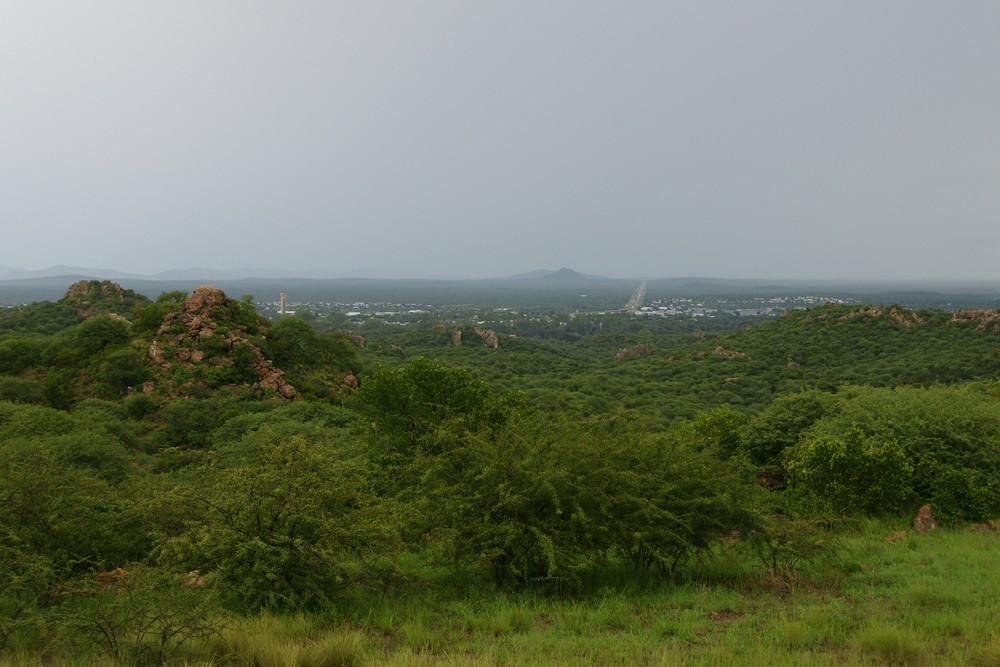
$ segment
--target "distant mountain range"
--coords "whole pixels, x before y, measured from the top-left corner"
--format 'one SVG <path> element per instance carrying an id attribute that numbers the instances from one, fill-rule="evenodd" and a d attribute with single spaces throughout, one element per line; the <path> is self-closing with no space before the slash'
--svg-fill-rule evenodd
<path id="1" fill-rule="evenodd" d="M 256 278 L 275 278 L 298 277 L 303 274 L 290 271 L 271 269 L 241 269 L 229 270 L 202 268 L 174 269 L 150 275 L 129 273 L 111 269 L 91 268 L 62 265 L 58 265 L 34 271 L 5 267 L 0 267 L 0 280 L 10 280 L 44 278 L 67 276 L 77 276 L 95 279 L 108 280 L 130 279 L 135 280 L 204 280 Z"/>
<path id="2" fill-rule="evenodd" d="M 368 269 L 338 272 L 318 270 L 296 271 L 268 268 L 220 269 L 197 267 L 185 269 L 172 269 L 153 274 L 140 274 L 124 272 L 115 269 L 93 268 L 64 265 L 57 265 L 39 270 L 26 270 L 8 267 L 0 267 L 0 280 L 17 280 L 62 277 L 67 276 L 105 280 L 139 280 L 158 281 L 272 279 L 311 279 L 320 280 L 353 278 L 364 279 L 415 280 L 470 280 L 464 276 L 452 275 L 419 276 Z M 585 274 L 565 267 L 556 270 L 542 269 L 512 276 L 479 280 L 543 280 L 550 283 L 595 280 L 617 280 L 609 277 Z"/>

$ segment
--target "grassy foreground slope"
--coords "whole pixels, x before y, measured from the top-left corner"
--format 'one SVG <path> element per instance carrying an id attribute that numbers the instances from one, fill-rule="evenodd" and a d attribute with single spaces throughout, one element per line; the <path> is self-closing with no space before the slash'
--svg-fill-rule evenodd
<path id="1" fill-rule="evenodd" d="M 334 612 L 219 619 L 220 631 L 208 639 L 189 642 L 173 657 L 175 664 L 226 665 L 849 665 L 1000 665 L 1000 573 L 994 565 L 1000 534 L 988 531 L 940 530 L 887 543 L 885 537 L 906 526 L 896 521 L 858 523 L 838 541 L 835 553 L 821 562 L 764 576 L 746 567 L 740 553 L 724 546 L 677 583 L 620 583 L 613 572 L 604 573 L 605 585 L 598 593 L 577 599 L 494 591 L 467 577 L 425 580 L 423 585 L 400 590 L 375 592 L 347 601 Z M 7 655 L 0 665 L 49 665 L 55 656 Z M 121 664 L 98 656 L 78 659 L 72 664 Z"/>

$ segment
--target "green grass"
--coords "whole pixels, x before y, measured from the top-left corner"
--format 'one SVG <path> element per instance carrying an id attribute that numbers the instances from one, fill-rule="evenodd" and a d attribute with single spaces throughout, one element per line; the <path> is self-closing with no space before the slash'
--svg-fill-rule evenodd
<path id="1" fill-rule="evenodd" d="M 434 579 L 414 561 L 411 579 L 396 591 L 344 600 L 342 609 L 325 614 L 238 618 L 215 637 L 187 646 L 178 661 L 186 664 L 279 666 L 394 665 L 961 665 L 1000 666 L 1000 570 L 995 565 L 1000 533 L 942 529 L 889 544 L 884 538 L 901 527 L 891 522 L 865 522 L 846 531 L 832 556 L 780 574 L 765 574 L 738 549 L 720 549 L 716 557 L 691 567 L 681 584 L 655 580 L 624 586 L 612 571 L 598 594 L 574 598 L 501 591 L 468 574 L 452 579 Z M 8 657 L 2 665 L 44 665 L 34 656 Z M 108 664 L 47 658 L 45 663 Z"/>

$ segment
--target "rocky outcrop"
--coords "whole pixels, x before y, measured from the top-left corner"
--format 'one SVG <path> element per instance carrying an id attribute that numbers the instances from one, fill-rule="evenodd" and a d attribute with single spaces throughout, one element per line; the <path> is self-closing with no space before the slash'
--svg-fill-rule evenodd
<path id="1" fill-rule="evenodd" d="M 632 347 L 621 348 L 614 354 L 614 359 L 619 360 L 623 360 L 629 358 L 649 356 L 653 350 L 644 344 L 638 344 Z"/>
<path id="2" fill-rule="evenodd" d="M 218 307 L 227 305 L 231 300 L 219 289 L 207 285 L 197 287 L 179 311 L 167 314 L 159 330 L 160 335 L 177 331 L 178 321 L 183 329 L 182 334 L 196 340 L 204 336 L 211 335 L 214 330 L 218 328 L 218 323 L 214 321 L 215 312 Z"/>
<path id="3" fill-rule="evenodd" d="M 901 327 L 908 328 L 925 323 L 925 320 L 911 310 L 894 306 L 889 307 L 877 306 L 868 306 L 852 310 L 838 319 L 843 320 L 851 320 L 863 318 L 880 319 L 887 320 Z"/>
<path id="4" fill-rule="evenodd" d="M 222 291 L 212 286 L 204 285 L 195 289 L 179 310 L 166 315 L 149 349 L 150 360 L 168 377 L 179 369 L 186 369 L 184 381 L 173 382 L 174 389 L 182 394 L 192 385 L 191 374 L 196 384 L 200 379 L 212 386 L 251 384 L 259 392 L 271 392 L 286 399 L 294 399 L 298 393 L 282 372 L 265 358 L 262 351 L 251 339 L 251 334 L 258 331 L 260 322 L 252 311 L 247 312 L 247 306 L 228 298 Z"/>
<path id="5" fill-rule="evenodd" d="M 455 329 L 450 332 L 450 337 L 451 341 L 454 346 L 461 346 L 462 342 L 462 331 L 459 329 Z"/>
<path id="6" fill-rule="evenodd" d="M 64 296 L 64 300 L 71 301 L 84 301 L 101 300 L 107 302 L 124 303 L 126 291 L 118 284 L 107 281 L 92 281 L 82 280 L 70 286 Z"/>
<path id="7" fill-rule="evenodd" d="M 351 330 L 345 329 L 343 330 L 338 330 L 338 332 L 344 335 L 348 338 L 360 349 L 364 349 L 366 345 L 366 342 L 364 338 Z"/>
<path id="8" fill-rule="evenodd" d="M 275 368 L 271 362 L 262 358 L 252 364 L 258 374 L 258 381 L 254 384 L 254 388 L 260 390 L 272 390 L 282 397 L 290 400 L 295 398 L 297 393 L 294 387 L 285 379 L 284 372 L 279 369 Z"/>
<path id="9" fill-rule="evenodd" d="M 713 350 L 713 354 L 725 358 L 737 358 L 746 357 L 745 353 L 729 350 L 721 346 L 718 346 Z"/>
<path id="10" fill-rule="evenodd" d="M 1000 311 L 993 309 L 976 308 L 978 309 L 971 309 L 959 310 L 952 313 L 951 323 L 976 323 L 976 331 L 988 331 L 992 333 L 1000 333 Z"/>
<path id="11" fill-rule="evenodd" d="M 486 346 L 495 349 L 499 348 L 499 342 L 497 334 L 493 330 L 475 327 L 474 331 L 476 334 L 483 342 Z"/>
<path id="12" fill-rule="evenodd" d="M 127 321 L 126 314 L 131 314 L 139 303 L 146 302 L 147 298 L 131 290 L 125 289 L 118 284 L 110 281 L 82 280 L 70 286 L 59 303 L 74 308 L 80 317 L 87 318 L 99 315 L 107 315 L 115 319 Z"/>

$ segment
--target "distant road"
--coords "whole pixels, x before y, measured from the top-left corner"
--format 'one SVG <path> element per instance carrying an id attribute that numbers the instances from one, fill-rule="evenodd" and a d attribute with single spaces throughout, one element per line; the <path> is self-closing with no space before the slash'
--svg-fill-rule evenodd
<path id="1" fill-rule="evenodd" d="M 631 311 L 637 311 L 644 302 L 646 291 L 647 283 L 646 281 L 642 281 L 627 303 L 625 309 Z"/>

